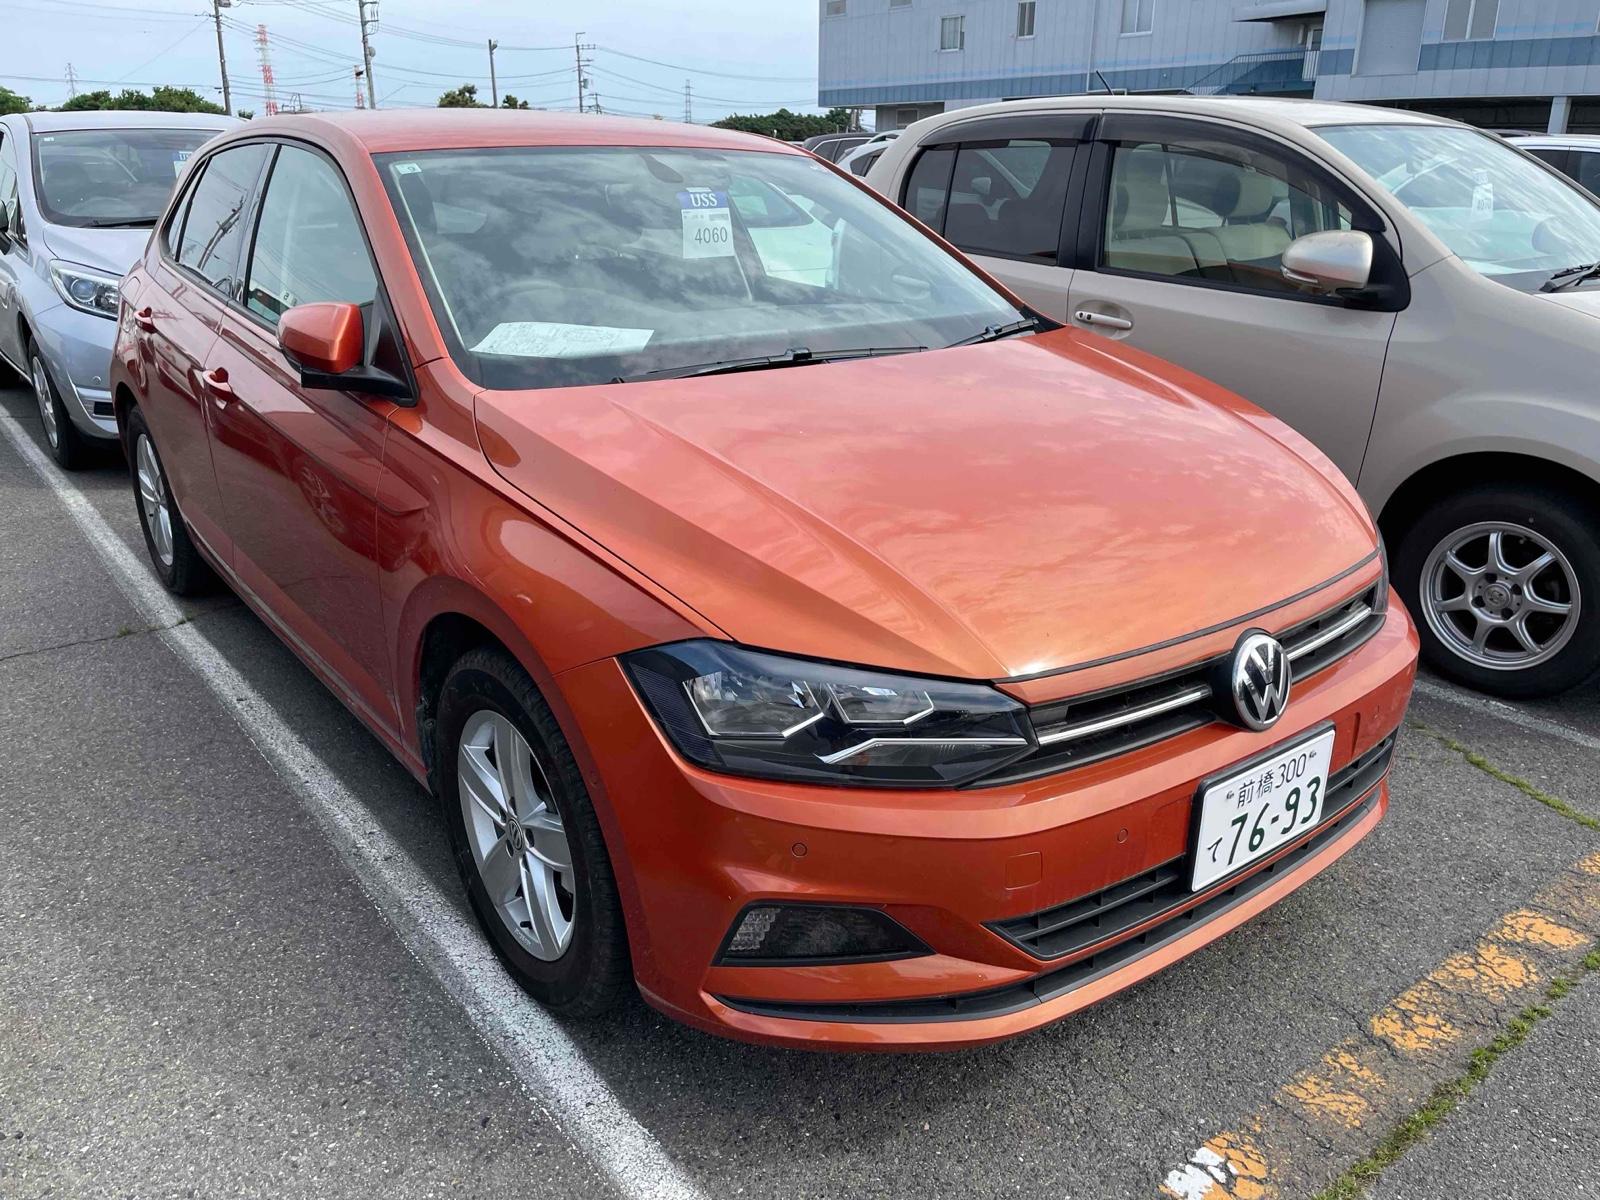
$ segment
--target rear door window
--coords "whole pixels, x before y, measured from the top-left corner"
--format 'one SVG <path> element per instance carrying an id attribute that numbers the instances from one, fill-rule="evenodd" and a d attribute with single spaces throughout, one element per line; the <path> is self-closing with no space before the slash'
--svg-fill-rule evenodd
<path id="1" fill-rule="evenodd" d="M 1076 146 L 1031 139 L 1012 139 L 1002 142 L 964 144 L 958 148 L 945 220 L 945 237 L 960 248 L 971 253 L 1042 262 L 1055 262 L 1059 249 L 1067 189 Z"/>
<path id="2" fill-rule="evenodd" d="M 1600 194 L 1600 151 L 1572 151 L 1570 159 L 1569 173 L 1579 184 L 1594 193 Z"/>
<path id="3" fill-rule="evenodd" d="M 240 252 L 247 223 L 247 211 L 257 179 L 272 147 L 264 143 L 253 143 L 220 151 L 206 161 L 204 173 L 194 190 L 180 236 L 177 257 L 179 264 L 193 270 L 227 296 L 237 296 Z"/>

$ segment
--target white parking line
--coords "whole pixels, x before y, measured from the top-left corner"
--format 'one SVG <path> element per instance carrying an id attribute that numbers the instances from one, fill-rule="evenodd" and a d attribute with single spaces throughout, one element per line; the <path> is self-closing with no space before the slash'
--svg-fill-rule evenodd
<path id="1" fill-rule="evenodd" d="M 689 1200 L 703 1195 L 601 1079 L 562 1028 L 509 978 L 480 934 L 374 816 L 194 625 L 184 623 L 181 609 L 81 492 L 71 486 L 14 418 L 0 410 L 0 432 L 60 500 L 128 599 L 159 636 L 200 678 L 325 831 L 367 895 L 410 952 L 431 971 L 467 1013 L 477 1031 L 512 1069 L 532 1101 L 628 1196 L 656 1200 Z"/>
<path id="2" fill-rule="evenodd" d="M 1464 707 L 1488 712 L 1498 719 L 1535 733 L 1569 742 L 1589 750 L 1600 751 L 1600 739 L 1556 722 L 1528 714 L 1506 702 L 1486 696 L 1459 690 L 1449 685 L 1419 678 L 1414 686 L 1417 693 Z"/>

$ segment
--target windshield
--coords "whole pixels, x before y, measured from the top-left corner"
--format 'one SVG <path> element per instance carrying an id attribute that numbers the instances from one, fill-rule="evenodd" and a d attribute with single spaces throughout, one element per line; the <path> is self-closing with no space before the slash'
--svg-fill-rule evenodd
<path id="1" fill-rule="evenodd" d="M 43 215 L 52 223 L 76 226 L 153 225 L 165 205 L 180 171 L 192 154 L 219 130 L 130 128 L 39 133 L 33 139 L 36 196 Z"/>
<path id="2" fill-rule="evenodd" d="M 1600 261 L 1600 206 L 1564 177 L 1548 170 L 1494 136 L 1470 129 L 1417 124 L 1389 125 L 1360 124 L 1319 128 L 1317 133 L 1373 176 L 1459 257 L 1478 272 L 1521 290 L 1536 291 L 1557 270 Z"/>
<path id="3" fill-rule="evenodd" d="M 1023 318 L 1016 308 L 911 223 L 808 156 L 772 152 L 607 147 L 478 149 L 380 155 L 376 158 L 452 354 L 470 379 L 489 387 L 522 389 L 590 384 L 804 349 L 812 359 L 846 351 L 922 349 L 949 345 Z"/>

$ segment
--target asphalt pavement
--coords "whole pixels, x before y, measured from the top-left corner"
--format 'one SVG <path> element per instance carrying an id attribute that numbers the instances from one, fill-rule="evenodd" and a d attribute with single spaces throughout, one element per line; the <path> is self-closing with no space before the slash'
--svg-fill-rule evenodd
<path id="1" fill-rule="evenodd" d="M 432 801 L 256 618 L 225 593 L 157 621 L 88 529 L 101 526 L 142 564 L 145 551 L 121 461 L 71 476 L 35 469 L 7 433 L 40 438 L 30 396 L 0 384 L 0 1107 L 0 1197 L 653 1195 L 784 1197 L 1301 1197 L 1336 1185 L 1385 1197 L 1586 1195 L 1597 1192 L 1600 973 L 1584 965 L 1600 927 L 1600 688 L 1537 704 L 1500 707 L 1431 681 L 1419 693 L 1394 767 L 1392 812 L 1374 834 L 1310 885 L 1198 955 L 1112 1000 L 1044 1031 L 993 1048 L 933 1056 L 841 1056 L 746 1047 L 685 1030 L 633 1000 L 606 1023 L 557 1025 L 477 971 L 479 946 L 446 944 L 467 918 Z M 1464 1089 L 1476 1051 L 1511 1031 L 1521 1035 Z M 1424 1110 L 1427 1127 L 1398 1149 L 1394 1134 Z M 321 795 L 362 828 L 339 832 Z"/>

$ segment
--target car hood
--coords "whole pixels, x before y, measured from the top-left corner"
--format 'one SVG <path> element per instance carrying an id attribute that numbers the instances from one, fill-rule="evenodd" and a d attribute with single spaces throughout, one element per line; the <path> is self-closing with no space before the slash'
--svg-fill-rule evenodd
<path id="1" fill-rule="evenodd" d="M 119 276 L 125 274 L 140 258 L 150 237 L 150 227 L 124 228 L 90 228 L 60 225 L 45 225 L 44 240 L 53 257 L 83 266 L 95 268 Z"/>
<path id="2" fill-rule="evenodd" d="M 481 444 L 493 467 L 522 493 L 589 535 L 740 643 L 835 660 L 967 678 L 999 678 L 1043 672 L 1138 649 L 1229 621 L 1314 587 L 1371 555 L 1377 538 L 1363 505 L 1320 452 L 1260 410 L 1155 359 L 1090 335 L 1066 331 L 966 348 L 708 378 L 528 392 L 487 391 L 475 399 Z"/>
<path id="3" fill-rule="evenodd" d="M 1595 317 L 1600 317 L 1600 286 L 1589 287 L 1560 292 L 1536 293 L 1539 298 L 1571 310 Z"/>

